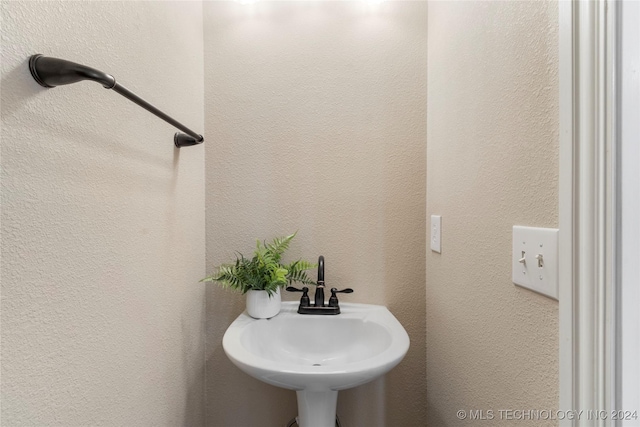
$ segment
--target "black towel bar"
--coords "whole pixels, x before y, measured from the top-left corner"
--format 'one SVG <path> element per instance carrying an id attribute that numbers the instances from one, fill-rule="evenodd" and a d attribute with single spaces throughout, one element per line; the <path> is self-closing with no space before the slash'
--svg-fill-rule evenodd
<path id="1" fill-rule="evenodd" d="M 178 147 L 197 145 L 204 141 L 203 136 L 193 131 L 136 95 L 117 82 L 113 76 L 92 68 L 79 64 L 57 58 L 47 57 L 40 54 L 30 56 L 29 67 L 31 74 L 38 84 L 47 88 L 74 83 L 84 80 L 90 80 L 102 84 L 104 88 L 111 89 L 152 113 L 185 133 L 177 132 L 174 136 L 174 144 Z"/>

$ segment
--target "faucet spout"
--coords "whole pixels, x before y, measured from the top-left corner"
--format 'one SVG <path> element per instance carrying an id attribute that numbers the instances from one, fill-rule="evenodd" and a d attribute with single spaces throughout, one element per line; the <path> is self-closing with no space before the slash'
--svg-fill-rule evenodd
<path id="1" fill-rule="evenodd" d="M 318 269 L 317 280 L 318 284 L 325 286 L 324 285 L 324 256 L 320 255 L 318 261 Z"/>
<path id="2" fill-rule="evenodd" d="M 321 255 L 318 260 L 318 264 L 317 285 L 315 294 L 314 303 L 315 307 L 324 307 L 324 289 L 325 285 L 324 276 L 324 257 Z"/>

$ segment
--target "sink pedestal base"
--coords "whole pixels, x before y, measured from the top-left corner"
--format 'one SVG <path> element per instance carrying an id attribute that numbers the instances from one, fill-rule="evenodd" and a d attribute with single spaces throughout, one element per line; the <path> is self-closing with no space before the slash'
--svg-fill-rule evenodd
<path id="1" fill-rule="evenodd" d="M 338 391 L 313 391 L 303 390 L 296 392 L 297 396 L 298 410 L 298 422 L 300 427 L 335 427 L 337 401 Z"/>

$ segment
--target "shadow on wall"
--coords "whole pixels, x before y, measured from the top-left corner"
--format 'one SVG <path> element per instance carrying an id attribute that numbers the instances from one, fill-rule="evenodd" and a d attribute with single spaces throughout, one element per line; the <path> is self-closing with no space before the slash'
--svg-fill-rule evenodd
<path id="1" fill-rule="evenodd" d="M 189 328 L 189 324 L 188 319 L 183 318 L 181 322 L 182 340 L 182 365 L 183 373 L 182 378 L 186 378 L 187 382 L 186 388 L 187 392 L 185 399 L 184 409 L 183 413 L 185 414 L 182 425 L 187 426 L 193 426 L 204 425 L 204 401 L 205 395 L 203 391 L 205 388 L 205 364 L 199 359 L 194 363 L 189 364 L 190 355 L 194 346 L 194 342 L 197 342 L 196 348 L 203 352 L 205 347 L 204 334 L 199 332 L 204 330 L 206 315 L 205 298 L 202 298 L 201 303 L 202 304 L 201 329 L 195 336 Z"/>
<path id="2" fill-rule="evenodd" d="M 436 407 L 434 407 L 427 399 L 427 411 L 426 409 L 427 416 L 427 420 L 425 421 L 425 425 L 432 426 L 446 426 L 446 422 L 440 415 Z"/>
<path id="3" fill-rule="evenodd" d="M 390 424 L 386 422 L 386 409 L 390 391 L 388 390 L 386 380 L 388 374 L 376 380 L 353 389 L 341 391 L 338 397 L 339 403 L 338 412 L 341 422 L 344 426 L 361 426 L 376 427 L 393 426 L 396 424 Z M 352 407 L 361 408 L 368 408 L 368 411 L 355 411 Z M 343 405 L 340 405 L 342 400 Z"/>
<path id="4" fill-rule="evenodd" d="M 38 92 L 37 88 L 43 89 L 31 78 L 28 69 L 28 57 L 17 67 L 4 74 L 1 80 L 1 86 L 5 88 L 13 88 L 8 94 L 11 102 L 2 102 L 1 109 L 2 116 L 6 119 L 13 116 L 17 112 L 23 109 L 29 99 L 34 97 Z"/>

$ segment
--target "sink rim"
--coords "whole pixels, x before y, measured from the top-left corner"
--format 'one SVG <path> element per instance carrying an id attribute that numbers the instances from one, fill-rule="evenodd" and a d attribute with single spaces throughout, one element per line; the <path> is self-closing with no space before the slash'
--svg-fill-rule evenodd
<path id="1" fill-rule="evenodd" d="M 268 358 L 264 358 L 245 348 L 241 341 L 243 331 L 250 324 L 257 322 L 270 322 L 270 319 L 253 319 L 244 312 L 229 326 L 223 337 L 223 348 L 229 359 L 237 366 L 247 373 L 260 379 L 266 374 L 271 373 L 291 375 L 298 377 L 321 377 L 327 379 L 344 375 L 356 375 L 360 374 L 374 379 L 397 365 L 405 356 L 409 348 L 410 342 L 407 332 L 401 324 L 385 306 L 359 303 L 341 303 L 341 313 L 335 318 L 354 318 L 377 323 L 389 332 L 392 341 L 385 350 L 374 356 L 361 360 L 351 362 L 317 366 L 276 361 Z M 284 317 L 291 317 L 292 322 L 298 315 L 307 318 L 317 318 L 320 323 L 329 316 L 323 315 L 301 315 L 297 313 L 299 303 L 295 301 L 282 302 L 282 309 L 276 317 L 280 320 Z"/>

